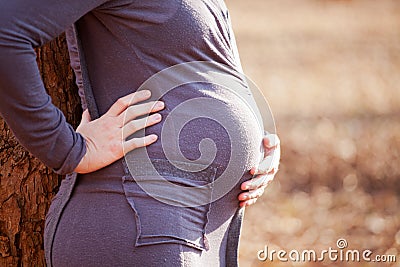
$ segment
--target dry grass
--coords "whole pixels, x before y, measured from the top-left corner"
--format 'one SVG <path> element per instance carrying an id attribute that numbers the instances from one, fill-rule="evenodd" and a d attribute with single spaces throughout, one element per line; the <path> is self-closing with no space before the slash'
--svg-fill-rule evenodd
<path id="1" fill-rule="evenodd" d="M 261 262 L 257 260 L 257 251 L 267 245 L 271 249 L 312 249 L 319 251 L 331 247 L 336 249 L 336 239 L 345 238 L 349 244 L 348 249 L 370 249 L 374 254 L 395 254 L 400 263 L 400 54 L 400 0 L 278 0 L 256 0 L 250 1 L 226 0 L 230 9 L 244 70 L 260 86 L 267 98 L 275 115 L 283 150 L 281 170 L 277 178 L 257 204 L 247 210 L 240 252 L 241 266 L 389 266 L 390 264 L 361 262 L 357 263 L 324 261 L 313 263 L 308 262 L 298 263 Z"/>

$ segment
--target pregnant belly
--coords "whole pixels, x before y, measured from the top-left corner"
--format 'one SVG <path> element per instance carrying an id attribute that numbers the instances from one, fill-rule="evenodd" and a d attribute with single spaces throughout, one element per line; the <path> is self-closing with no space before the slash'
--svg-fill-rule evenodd
<path id="1" fill-rule="evenodd" d="M 149 156 L 157 158 L 161 156 L 173 161 L 190 161 L 194 163 L 207 164 L 215 163 L 226 168 L 231 160 L 243 166 L 243 170 L 251 168 L 260 157 L 260 147 L 262 134 L 259 123 L 253 109 L 242 99 L 234 93 L 224 88 L 215 88 L 216 86 L 204 84 L 197 84 L 196 89 L 186 86 L 174 89 L 171 94 L 164 97 L 166 108 L 162 113 L 163 119 L 162 123 L 148 129 L 146 133 L 155 133 L 161 138 L 147 149 Z"/>
<path id="2" fill-rule="evenodd" d="M 234 76 L 222 76 L 225 81 L 210 79 L 211 75 L 207 75 L 204 80 L 198 77 L 183 78 L 182 72 L 179 72 L 180 76 L 164 77 L 158 81 L 151 84 L 145 84 L 144 88 L 152 90 L 154 98 L 163 100 L 167 107 L 161 112 L 163 119 L 161 123 L 148 128 L 141 133 L 137 133 L 136 137 L 156 133 L 159 137 L 157 142 L 144 149 L 138 149 L 130 153 L 126 157 L 128 164 L 133 166 L 132 176 L 141 171 L 134 168 L 140 165 L 142 158 L 166 160 L 177 168 L 191 173 L 205 170 L 210 166 L 215 169 L 215 179 L 222 179 L 224 184 L 236 185 L 243 176 L 253 167 L 257 165 L 262 155 L 260 150 L 263 134 L 260 116 L 247 86 Z"/>

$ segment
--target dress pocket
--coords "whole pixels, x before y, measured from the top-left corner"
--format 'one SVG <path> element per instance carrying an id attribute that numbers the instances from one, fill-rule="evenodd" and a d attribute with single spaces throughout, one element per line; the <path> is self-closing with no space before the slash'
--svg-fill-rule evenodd
<path id="1" fill-rule="evenodd" d="M 140 246 L 164 243 L 174 243 L 186 245 L 201 250 L 207 250 L 208 246 L 205 231 L 208 220 L 207 218 L 210 208 L 210 204 L 212 197 L 212 182 L 215 180 L 216 168 L 208 166 L 204 166 L 201 171 L 195 172 L 187 172 L 177 168 L 168 161 L 162 159 L 152 160 L 154 168 L 156 168 L 159 175 L 148 175 L 145 170 L 137 170 L 133 171 L 133 175 L 127 175 L 123 177 L 123 186 L 127 200 L 135 213 L 137 225 L 137 230 L 136 245 Z M 202 205 L 196 205 L 196 200 L 201 200 Z M 206 199 L 210 201 L 203 201 Z"/>

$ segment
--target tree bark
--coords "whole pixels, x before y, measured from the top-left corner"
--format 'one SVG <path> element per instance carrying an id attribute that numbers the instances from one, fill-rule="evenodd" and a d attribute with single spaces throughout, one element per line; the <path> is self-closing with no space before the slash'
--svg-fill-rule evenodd
<path id="1" fill-rule="evenodd" d="M 43 243 L 43 235 L 45 216 L 49 207 L 51 200 L 58 190 L 62 177 L 54 173 L 28 152 L 19 144 L 4 121 L 0 117 L 0 266 L 45 266 Z M 69 59 L 64 35 L 37 50 L 37 61 L 45 86 L 52 98 L 54 104 L 63 111 L 67 119 L 73 126 L 77 126 L 81 113 L 78 92 L 74 82 L 73 72 L 69 66 Z"/>

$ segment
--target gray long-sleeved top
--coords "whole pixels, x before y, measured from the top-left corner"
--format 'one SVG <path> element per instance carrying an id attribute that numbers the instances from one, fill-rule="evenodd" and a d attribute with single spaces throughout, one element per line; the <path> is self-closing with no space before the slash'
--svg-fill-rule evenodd
<path id="1" fill-rule="evenodd" d="M 81 37 L 93 89 L 100 114 L 104 114 L 117 99 L 137 89 L 147 78 L 161 70 L 179 63 L 194 61 L 215 61 L 226 65 L 239 72 L 241 68 L 227 10 L 223 0 L 151 0 L 147 1 L 135 0 L 78 0 L 62 1 L 36 0 L 38 1 L 20 0 L 9 1 L 0 0 L 0 113 L 23 146 L 57 172 L 63 174 L 72 172 L 86 152 L 85 141 L 66 121 L 61 111 L 52 104 L 49 96 L 46 92 L 38 70 L 34 48 L 42 45 L 59 35 L 69 26 L 81 18 L 80 23 Z M 175 106 L 191 97 L 190 91 L 176 94 L 170 100 L 170 106 Z"/>

